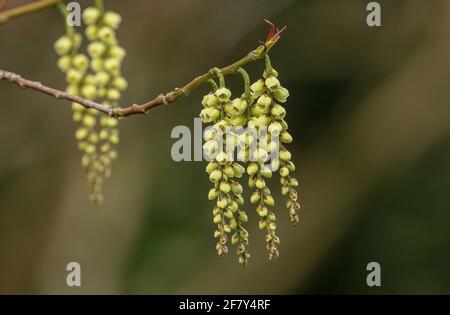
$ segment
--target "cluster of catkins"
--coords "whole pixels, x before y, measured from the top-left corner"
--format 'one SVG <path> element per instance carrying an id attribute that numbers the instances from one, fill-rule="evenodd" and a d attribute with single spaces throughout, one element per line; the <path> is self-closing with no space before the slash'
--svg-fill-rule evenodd
<path id="1" fill-rule="evenodd" d="M 122 93 L 127 87 L 127 82 L 121 75 L 121 65 L 125 55 L 125 50 L 119 46 L 115 33 L 121 21 L 121 15 L 111 11 L 105 12 L 100 8 L 88 7 L 83 12 L 82 18 L 85 25 L 85 36 L 87 40 L 87 55 L 80 52 L 83 36 L 72 28 L 67 28 L 66 34 L 57 40 L 54 47 L 59 56 L 58 67 L 65 73 L 68 93 L 112 107 L 117 107 Z M 94 109 L 88 109 L 77 103 L 73 103 L 73 120 L 80 124 L 75 134 L 79 149 L 83 154 L 81 161 L 82 166 L 86 169 L 87 178 L 89 186 L 89 199 L 96 204 L 101 204 L 103 200 L 102 189 L 103 180 L 111 175 L 112 161 L 117 158 L 117 152 L 113 147 L 119 143 L 118 119 L 106 116 L 99 117 L 99 112 Z"/>
<path id="2" fill-rule="evenodd" d="M 276 233 L 276 215 L 271 209 L 275 203 L 266 181 L 277 171 L 280 177 L 282 195 L 288 195 L 287 206 L 292 223 L 296 224 L 299 220 L 300 205 L 297 201 L 297 192 L 298 180 L 290 175 L 296 168 L 285 145 L 293 141 L 288 131 L 288 125 L 285 120 L 286 110 L 281 104 L 286 102 L 289 95 L 288 90 L 280 85 L 277 71 L 272 68 L 269 57 L 266 55 L 266 67 L 262 78 L 252 84 L 246 82 L 246 92 L 241 97 L 232 99 L 230 90 L 224 86 L 223 76 L 219 87 L 204 97 L 202 103 L 203 107 L 200 116 L 205 124 L 212 124 L 212 128 L 207 128 L 204 134 L 204 152 L 212 159 L 205 168 L 214 187 L 209 190 L 208 199 L 217 201 L 213 211 L 213 222 L 218 225 L 213 236 L 218 239 L 216 247 L 219 256 L 228 253 L 228 240 L 231 235 L 231 244 L 236 246 L 239 261 L 244 267 L 250 256 L 247 250 L 249 233 L 243 225 L 249 219 L 244 209 L 243 188 L 239 181 L 245 172 L 248 176 L 248 185 L 253 191 L 250 199 L 251 203 L 256 205 L 256 211 L 259 217 L 259 228 L 265 231 L 265 239 L 270 261 L 279 257 L 278 245 L 280 240 Z M 240 67 L 245 81 L 249 81 L 248 74 Z M 234 149 L 237 149 L 237 159 L 234 159 Z"/>

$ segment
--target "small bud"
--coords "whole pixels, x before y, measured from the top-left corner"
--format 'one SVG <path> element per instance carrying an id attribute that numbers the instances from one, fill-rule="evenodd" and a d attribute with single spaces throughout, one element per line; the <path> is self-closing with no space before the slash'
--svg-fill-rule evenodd
<path id="1" fill-rule="evenodd" d="M 218 163 L 217 163 L 213 161 L 211 162 L 209 162 L 206 168 L 206 172 L 209 174 L 214 170 L 218 168 Z"/>
<path id="2" fill-rule="evenodd" d="M 289 182 L 290 185 L 294 187 L 297 187 L 299 184 L 297 179 L 295 178 L 291 178 Z"/>
<path id="3" fill-rule="evenodd" d="M 121 94 L 119 90 L 115 89 L 109 89 L 107 92 L 107 98 L 111 100 L 116 101 L 120 99 L 121 98 Z"/>
<path id="4" fill-rule="evenodd" d="M 289 187 L 287 186 L 283 186 L 281 190 L 282 194 L 282 195 L 286 195 L 289 191 Z"/>
<path id="5" fill-rule="evenodd" d="M 220 230 L 216 230 L 214 233 L 214 238 L 217 238 L 221 236 L 222 232 Z M 217 224 L 218 223 L 214 222 L 215 223 Z"/>
<path id="6" fill-rule="evenodd" d="M 96 88 L 94 85 L 86 85 L 81 88 L 81 95 L 86 98 L 91 100 L 95 98 L 96 96 L 97 89 Z"/>
<path id="7" fill-rule="evenodd" d="M 96 72 L 99 72 L 103 70 L 104 66 L 104 60 L 99 57 L 97 58 L 93 58 L 91 61 L 91 69 Z"/>
<path id="8" fill-rule="evenodd" d="M 85 34 L 87 38 L 89 41 L 93 41 L 97 39 L 97 35 L 98 29 L 96 25 L 89 25 L 85 30 Z"/>
<path id="9" fill-rule="evenodd" d="M 115 34 L 113 30 L 110 27 L 106 26 L 102 26 L 98 31 L 97 35 L 99 39 L 106 43 L 112 44 L 115 40 Z"/>
<path id="10" fill-rule="evenodd" d="M 284 149 L 283 148 L 280 152 L 280 159 L 283 161 L 289 161 L 291 158 L 291 154 L 288 150 Z"/>
<path id="11" fill-rule="evenodd" d="M 79 71 L 74 69 L 70 69 L 67 73 L 66 76 L 66 80 L 69 85 L 70 83 L 70 85 L 79 83 L 83 77 L 83 76 L 82 72 Z"/>
<path id="12" fill-rule="evenodd" d="M 234 177 L 234 171 L 232 166 L 227 166 L 223 169 L 223 173 L 229 177 L 231 178 Z"/>
<path id="13" fill-rule="evenodd" d="M 112 85 L 116 88 L 122 91 L 128 88 L 128 82 L 122 77 L 118 77 L 113 80 Z"/>
<path id="14" fill-rule="evenodd" d="M 257 192 L 253 192 L 251 196 L 251 203 L 253 204 L 259 201 L 260 199 L 260 193 L 256 191 Z"/>
<path id="15" fill-rule="evenodd" d="M 278 101 L 284 104 L 289 96 L 289 92 L 286 88 L 282 87 L 273 93 L 274 98 Z"/>
<path id="16" fill-rule="evenodd" d="M 274 204 L 274 200 L 272 196 L 268 195 L 267 194 L 264 198 L 264 203 L 268 205 L 269 206 L 273 206 Z"/>
<path id="17" fill-rule="evenodd" d="M 106 25 L 114 29 L 117 29 L 119 26 L 122 20 L 121 16 L 117 13 L 110 11 L 109 11 L 104 14 L 103 21 Z"/>
<path id="18" fill-rule="evenodd" d="M 272 98 L 265 94 L 263 95 L 262 95 L 258 98 L 257 103 L 261 108 L 268 108 L 270 106 L 272 102 Z"/>
<path id="19" fill-rule="evenodd" d="M 232 185 L 232 191 L 236 194 L 242 194 L 243 190 L 243 188 L 241 184 L 237 182 L 233 182 Z"/>
<path id="20" fill-rule="evenodd" d="M 218 214 L 214 216 L 213 221 L 216 225 L 217 224 L 221 222 L 222 220 L 222 218 L 220 214 Z"/>
<path id="21" fill-rule="evenodd" d="M 257 164 L 255 163 L 250 163 L 247 168 L 247 174 L 251 176 L 255 175 L 258 171 L 258 169 L 259 169 Z"/>
<path id="22" fill-rule="evenodd" d="M 221 191 L 225 193 L 229 193 L 231 190 L 231 186 L 228 182 L 224 181 L 221 182 L 219 187 Z"/>
<path id="23" fill-rule="evenodd" d="M 224 216 L 229 219 L 232 219 L 234 216 L 232 211 L 228 210 L 227 209 L 224 213 Z"/>
<path id="24" fill-rule="evenodd" d="M 281 177 L 287 177 L 289 175 L 289 171 L 287 167 L 281 167 L 279 172 Z"/>
<path id="25" fill-rule="evenodd" d="M 276 223 L 274 222 L 270 222 L 268 226 L 269 230 L 274 231 L 276 230 Z"/>
<path id="26" fill-rule="evenodd" d="M 255 93 L 255 94 L 259 96 L 265 92 L 265 84 L 263 80 L 261 79 L 260 79 L 254 83 L 250 86 L 251 91 Z"/>
<path id="27" fill-rule="evenodd" d="M 229 206 L 229 210 L 233 212 L 233 213 L 237 211 L 239 206 L 237 202 L 236 201 L 232 201 L 230 205 Z"/>
<path id="28" fill-rule="evenodd" d="M 72 64 L 72 58 L 69 56 L 63 56 L 58 59 L 57 64 L 58 67 L 61 71 L 66 72 L 69 70 Z"/>
<path id="29" fill-rule="evenodd" d="M 209 191 L 208 195 L 208 199 L 211 200 L 212 200 L 216 199 L 219 195 L 219 191 L 215 188 L 211 188 Z"/>
<path id="30" fill-rule="evenodd" d="M 268 211 L 267 207 L 258 207 L 257 211 L 259 216 L 264 217 L 266 217 L 268 213 Z"/>
<path id="31" fill-rule="evenodd" d="M 113 144 L 118 144 L 119 142 L 119 137 L 117 133 L 112 133 L 114 134 L 111 134 L 109 138 L 109 142 Z"/>
<path id="32" fill-rule="evenodd" d="M 286 131 L 285 131 L 281 133 L 280 138 L 281 142 L 286 143 L 291 143 L 293 139 L 291 135 Z"/>
<path id="33" fill-rule="evenodd" d="M 245 168 L 241 165 L 237 163 L 233 163 L 233 168 L 235 176 L 236 177 L 240 178 L 244 173 L 245 172 Z"/>
<path id="34" fill-rule="evenodd" d="M 105 71 L 100 71 L 95 74 L 94 79 L 95 82 L 98 86 L 103 87 L 107 85 L 109 83 L 110 79 L 110 75 Z"/>
<path id="35" fill-rule="evenodd" d="M 108 52 L 108 55 L 113 58 L 120 60 L 124 60 L 123 59 L 126 55 L 126 51 L 121 47 L 116 45 L 112 47 L 111 47 Z"/>
<path id="36" fill-rule="evenodd" d="M 76 132 L 75 134 L 75 138 L 79 141 L 85 139 L 88 135 L 88 130 L 85 128 L 79 128 Z"/>
<path id="37" fill-rule="evenodd" d="M 73 65 L 76 69 L 84 72 L 85 71 L 86 71 L 89 65 L 89 59 L 83 54 L 79 54 L 75 56 L 72 61 Z"/>
<path id="38" fill-rule="evenodd" d="M 82 16 L 84 23 L 87 25 L 95 24 L 101 15 L 101 11 L 94 7 L 88 7 L 83 11 Z"/>
<path id="39" fill-rule="evenodd" d="M 220 102 L 224 103 L 230 100 L 231 95 L 231 91 L 229 89 L 225 88 L 220 88 L 216 90 L 215 94 Z"/>
<path id="40" fill-rule="evenodd" d="M 54 48 L 57 54 L 61 56 L 66 55 L 69 53 L 73 46 L 72 40 L 67 36 L 61 36 L 55 43 Z"/>
<path id="41" fill-rule="evenodd" d="M 238 215 L 239 220 L 242 222 L 246 222 L 248 221 L 248 217 L 247 215 L 244 211 L 240 211 Z"/>
<path id="42" fill-rule="evenodd" d="M 274 105 L 271 111 L 271 113 L 275 118 L 279 119 L 283 119 L 285 117 L 286 113 L 286 111 L 281 105 L 277 104 L 275 105 Z"/>
<path id="43" fill-rule="evenodd" d="M 219 101 L 217 97 L 213 94 L 208 94 L 203 97 L 202 104 L 205 107 L 216 107 Z"/>
<path id="44" fill-rule="evenodd" d="M 120 70 L 121 66 L 120 60 L 115 58 L 109 58 L 105 60 L 104 65 L 105 69 L 114 74 L 115 74 Z"/>
<path id="45" fill-rule="evenodd" d="M 272 76 L 270 76 L 265 80 L 265 84 L 268 89 L 272 92 L 277 91 L 281 86 L 279 81 L 276 77 Z"/>
<path id="46" fill-rule="evenodd" d="M 262 176 L 266 178 L 270 178 L 272 177 L 272 173 L 271 169 L 267 166 L 262 166 L 260 172 Z"/>
<path id="47" fill-rule="evenodd" d="M 265 220 L 260 220 L 259 223 L 259 229 L 262 230 L 265 228 L 266 228 L 267 224 Z"/>
<path id="48" fill-rule="evenodd" d="M 106 45 L 101 42 L 97 41 L 89 44 L 87 48 L 88 54 L 93 58 L 100 58 L 104 54 L 106 50 Z"/>
<path id="49" fill-rule="evenodd" d="M 211 182 L 215 182 L 214 183 L 218 181 L 222 178 L 222 171 L 221 171 L 217 169 L 213 171 L 212 171 L 209 178 Z"/>
<path id="50" fill-rule="evenodd" d="M 255 184 L 256 188 L 261 189 L 262 189 L 266 187 L 265 181 L 262 179 L 258 178 L 255 182 Z"/>
<path id="51" fill-rule="evenodd" d="M 226 199 L 222 197 L 219 197 L 217 200 L 217 204 L 216 202 L 217 207 L 221 208 L 222 209 L 226 208 L 228 203 Z"/>
<path id="52" fill-rule="evenodd" d="M 90 128 L 94 127 L 96 123 L 96 119 L 93 116 L 89 115 L 85 115 L 83 119 L 83 123 L 86 127 Z"/>

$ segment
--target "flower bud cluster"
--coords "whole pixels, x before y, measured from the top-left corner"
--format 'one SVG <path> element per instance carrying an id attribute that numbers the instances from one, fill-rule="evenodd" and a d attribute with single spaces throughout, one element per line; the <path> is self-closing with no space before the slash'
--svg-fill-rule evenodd
<path id="1" fill-rule="evenodd" d="M 247 250 L 248 242 L 248 232 L 244 227 L 244 223 L 248 221 L 247 213 L 240 208 L 245 204 L 242 196 L 243 186 L 237 181 L 245 172 L 244 167 L 237 162 L 232 162 L 226 152 L 226 144 L 218 140 L 222 138 L 227 128 L 233 124 L 225 108 L 230 104 L 231 91 L 223 87 L 205 96 L 202 102 L 203 108 L 200 115 L 204 123 L 214 123 L 213 128 L 209 129 L 204 135 L 205 142 L 204 149 L 213 160 L 205 167 L 210 179 L 214 186 L 208 193 L 208 200 L 216 200 L 216 205 L 213 210 L 213 222 L 218 225 L 214 233 L 214 237 L 218 239 L 216 246 L 217 253 L 220 257 L 228 252 L 228 247 L 229 235 L 231 235 L 231 244 L 235 246 L 239 263 L 245 266 L 250 256 Z M 243 111 L 239 114 L 243 115 Z"/>
<path id="2" fill-rule="evenodd" d="M 58 67 L 62 70 L 66 77 L 67 86 L 66 91 L 71 94 L 111 106 L 117 106 L 122 92 L 127 86 L 126 80 L 121 76 L 120 67 L 125 54 L 125 50 L 118 45 L 115 32 L 121 21 L 120 15 L 113 12 L 104 12 L 94 6 L 84 9 L 82 17 L 86 27 L 85 35 L 88 40 L 87 54 L 80 53 L 83 35 L 68 27 L 67 33 L 56 41 L 54 47 L 56 52 L 59 56 Z M 79 149 L 83 152 L 81 163 L 86 170 L 89 187 L 89 199 L 96 204 L 101 204 L 103 200 L 102 189 L 103 178 L 109 176 L 112 161 L 117 158 L 117 152 L 113 148 L 119 141 L 118 123 L 117 119 L 110 117 L 98 117 L 99 113 L 94 109 L 88 109 L 80 104 L 72 103 L 73 120 L 80 124 L 75 134 Z"/>

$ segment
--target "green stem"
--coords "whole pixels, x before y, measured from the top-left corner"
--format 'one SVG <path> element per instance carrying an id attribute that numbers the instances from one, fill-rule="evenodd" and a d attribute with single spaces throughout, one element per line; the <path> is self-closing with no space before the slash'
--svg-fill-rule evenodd
<path id="1" fill-rule="evenodd" d="M 209 79 L 207 82 L 211 85 L 212 90 L 215 91 L 218 89 L 218 85 L 217 84 L 213 79 Z"/>
<path id="2" fill-rule="evenodd" d="M 98 10 L 100 10 L 103 14 L 104 10 L 104 4 L 103 0 L 95 0 L 95 4 Z"/>
<path id="3" fill-rule="evenodd" d="M 265 59 L 266 71 L 267 75 L 269 75 L 273 72 L 273 68 L 271 63 L 270 58 L 268 54 L 265 55 Z"/>
<path id="4" fill-rule="evenodd" d="M 225 86 L 225 81 L 224 76 L 221 69 L 220 69 L 216 67 L 211 70 L 212 74 L 213 73 L 217 76 L 219 80 L 219 84 L 220 88 L 224 88 Z"/>
<path id="5" fill-rule="evenodd" d="M 73 29 L 67 22 L 68 13 L 65 5 L 63 2 L 59 2 L 57 5 L 58 8 L 62 15 L 64 19 L 64 23 L 66 26 L 66 32 L 68 35 L 72 35 L 74 30 Z"/>
<path id="6" fill-rule="evenodd" d="M 250 78 L 247 72 L 241 67 L 240 67 L 236 70 L 242 75 L 244 82 L 244 91 L 248 104 L 250 105 L 251 100 L 250 83 Z"/>

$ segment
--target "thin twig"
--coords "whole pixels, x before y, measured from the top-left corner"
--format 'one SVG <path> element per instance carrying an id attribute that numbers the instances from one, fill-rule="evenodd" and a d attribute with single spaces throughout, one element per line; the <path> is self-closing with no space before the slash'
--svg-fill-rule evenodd
<path id="1" fill-rule="evenodd" d="M 0 12 L 0 24 L 6 23 L 12 19 L 18 17 L 34 12 L 53 6 L 62 1 L 60 0 L 39 0 L 26 5 L 11 9 L 4 12 Z"/>
<path id="2" fill-rule="evenodd" d="M 192 91 L 201 85 L 216 77 L 215 72 L 211 70 L 204 74 L 197 77 L 183 87 L 174 90 L 168 93 L 160 95 L 146 103 L 140 105 L 134 104 L 127 107 L 112 108 L 105 105 L 76 96 L 71 95 L 67 93 L 44 85 L 39 82 L 31 81 L 24 78 L 17 74 L 0 69 L 0 80 L 5 80 L 15 84 L 22 88 L 28 88 L 54 97 L 58 99 L 65 100 L 78 103 L 87 108 L 92 108 L 113 117 L 124 117 L 139 114 L 145 114 L 151 109 L 160 105 L 166 105 L 174 102 L 180 98 L 187 95 Z M 265 43 L 249 53 L 243 58 L 221 69 L 222 74 L 225 75 L 236 73 L 239 68 L 253 61 L 263 59 L 272 47 L 276 44 L 280 37 L 278 35 L 270 38 Z"/>

